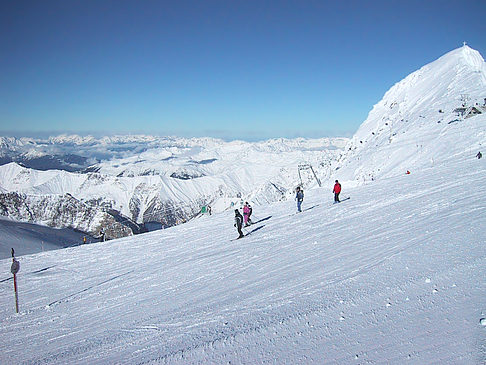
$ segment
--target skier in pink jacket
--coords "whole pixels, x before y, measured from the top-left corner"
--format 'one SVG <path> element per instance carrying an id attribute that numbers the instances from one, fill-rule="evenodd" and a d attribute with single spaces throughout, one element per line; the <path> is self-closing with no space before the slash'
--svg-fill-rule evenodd
<path id="1" fill-rule="evenodd" d="M 244 222 L 245 226 L 248 226 L 248 220 L 250 212 L 250 208 L 248 202 L 245 202 L 243 209 Z"/>

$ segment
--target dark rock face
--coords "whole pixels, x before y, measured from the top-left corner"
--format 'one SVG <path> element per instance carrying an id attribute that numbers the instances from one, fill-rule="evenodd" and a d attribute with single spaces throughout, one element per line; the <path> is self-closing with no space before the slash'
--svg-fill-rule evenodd
<path id="1" fill-rule="evenodd" d="M 180 171 L 173 172 L 170 176 L 170 177 L 183 180 L 188 180 L 197 178 L 205 176 L 204 174 L 198 172 L 186 170 L 178 170 Z"/>
<path id="2" fill-rule="evenodd" d="M 72 228 L 84 232 L 95 237 L 99 236 L 101 231 L 104 231 L 107 239 L 118 238 L 151 230 L 170 227 L 186 222 L 199 214 L 200 208 L 208 200 L 202 199 L 188 203 L 178 203 L 170 200 L 162 201 L 159 197 L 155 197 L 144 206 L 143 201 L 143 193 L 133 195 L 129 203 L 131 217 L 126 217 L 114 208 L 115 202 L 102 199 L 79 200 L 68 193 L 61 195 L 54 194 L 50 195 L 31 195 L 14 192 L 0 194 L 0 215 L 9 217 L 17 221 L 42 224 L 57 228 Z"/>
<path id="3" fill-rule="evenodd" d="M 120 218 L 116 215 L 107 211 L 99 204 L 94 203 L 93 201 L 87 203 L 74 198 L 71 194 L 57 195 L 28 195 L 14 192 L 0 194 L 0 215 L 7 216 L 19 221 L 44 224 L 51 227 L 62 228 L 71 228 L 76 229 L 94 236 L 97 236 L 102 229 L 106 232 L 107 239 L 122 237 L 133 234 L 133 227 L 137 226 L 134 222 L 132 228 L 125 222 L 122 223 Z"/>

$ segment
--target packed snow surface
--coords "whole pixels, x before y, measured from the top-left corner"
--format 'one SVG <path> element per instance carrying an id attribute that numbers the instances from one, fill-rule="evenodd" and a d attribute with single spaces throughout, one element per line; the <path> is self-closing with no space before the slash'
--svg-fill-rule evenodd
<path id="1" fill-rule="evenodd" d="M 254 224 L 244 230 L 250 235 L 240 240 L 230 241 L 237 237 L 232 212 L 213 214 L 176 227 L 118 240 L 20 257 L 21 269 L 18 275 L 20 314 L 15 314 L 13 286 L 8 274 L 11 260 L 0 261 L 3 277 L 0 286 L 0 363 L 95 364 L 117 363 L 132 364 L 182 364 L 333 363 L 352 364 L 375 363 L 446 363 L 477 364 L 486 362 L 486 327 L 479 322 L 486 317 L 486 207 L 485 162 L 466 153 L 441 165 L 408 175 L 403 174 L 354 188 L 343 187 L 342 197 L 352 197 L 333 206 L 330 189 L 317 188 L 306 192 L 303 212 L 296 214 L 295 202 L 287 201 L 260 207 L 254 211 Z"/>

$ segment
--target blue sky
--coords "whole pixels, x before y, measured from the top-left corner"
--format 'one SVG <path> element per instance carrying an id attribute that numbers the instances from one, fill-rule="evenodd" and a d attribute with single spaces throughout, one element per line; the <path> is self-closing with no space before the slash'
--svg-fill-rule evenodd
<path id="1" fill-rule="evenodd" d="M 184 136 L 209 136 L 227 139 L 257 140 L 276 137 L 306 137 L 351 136 L 388 89 L 413 71 L 462 45 L 463 40 L 486 57 L 486 1 L 435 1 L 298 1 L 184 1 L 76 1 L 19 1 L 0 2 L 0 125 L 2 135 L 38 135 L 72 133 L 100 135 L 136 133 Z"/>

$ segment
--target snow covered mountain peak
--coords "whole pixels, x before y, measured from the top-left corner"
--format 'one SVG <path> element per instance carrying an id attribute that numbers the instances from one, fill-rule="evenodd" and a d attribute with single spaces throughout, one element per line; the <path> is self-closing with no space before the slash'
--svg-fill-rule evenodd
<path id="1" fill-rule="evenodd" d="M 461 153 L 472 148 L 479 148 L 484 142 L 484 124 L 486 112 L 486 63 L 479 52 L 465 45 L 446 54 L 409 75 L 388 90 L 381 101 L 376 104 L 349 143 L 341 159 L 341 173 L 345 179 L 366 181 L 385 176 L 393 176 L 407 170 L 428 167 L 438 160 L 444 159 L 453 153 Z"/>
<path id="2" fill-rule="evenodd" d="M 439 60 L 443 58 L 451 58 L 456 57 L 459 61 L 463 61 L 470 66 L 479 70 L 483 69 L 484 72 L 485 62 L 479 51 L 473 49 L 466 45 L 451 51 L 440 58 Z"/>
<path id="3" fill-rule="evenodd" d="M 384 96 L 382 100 L 373 108 L 368 118 L 360 129 L 373 121 L 374 114 L 383 114 L 390 118 L 395 115 L 403 115 L 416 112 L 424 113 L 429 106 L 428 102 L 434 105 L 447 107 L 455 101 L 465 103 L 473 101 L 478 102 L 486 96 L 486 64 L 479 52 L 467 46 L 463 46 L 444 55 L 435 61 L 424 66 L 393 86 Z"/>

